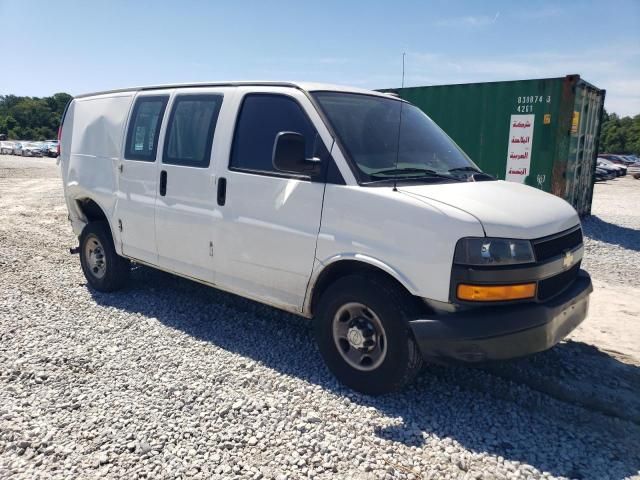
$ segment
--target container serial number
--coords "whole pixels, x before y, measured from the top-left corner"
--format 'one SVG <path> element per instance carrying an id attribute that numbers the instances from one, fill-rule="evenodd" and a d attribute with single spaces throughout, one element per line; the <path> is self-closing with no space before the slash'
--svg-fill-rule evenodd
<path id="1" fill-rule="evenodd" d="M 533 95 L 528 96 L 517 96 L 517 104 L 526 104 L 547 103 L 551 103 L 551 96 Z"/>
<path id="2" fill-rule="evenodd" d="M 519 113 L 534 113 L 534 105 L 537 104 L 551 103 L 551 96 L 535 95 L 531 95 L 527 96 L 517 96 L 517 104 L 516 111 Z"/>

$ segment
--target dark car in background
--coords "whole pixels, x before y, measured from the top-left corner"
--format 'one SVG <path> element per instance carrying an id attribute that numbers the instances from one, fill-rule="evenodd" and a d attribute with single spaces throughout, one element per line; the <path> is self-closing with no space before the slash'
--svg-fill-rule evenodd
<path id="1" fill-rule="evenodd" d="M 58 156 L 58 150 L 59 142 L 56 140 L 48 140 L 45 142 L 46 148 L 45 154 L 46 156 L 54 158 Z"/>
<path id="2" fill-rule="evenodd" d="M 596 167 L 596 169 L 594 173 L 594 181 L 599 182 L 597 181 L 602 181 L 611 180 L 615 178 L 616 178 L 616 174 L 612 171 L 606 170 L 600 167 Z"/>

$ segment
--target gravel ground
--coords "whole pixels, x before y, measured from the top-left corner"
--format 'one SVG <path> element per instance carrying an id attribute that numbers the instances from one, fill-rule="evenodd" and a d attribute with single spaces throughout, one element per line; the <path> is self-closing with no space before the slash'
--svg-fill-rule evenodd
<path id="1" fill-rule="evenodd" d="M 596 184 L 592 215 L 583 220 L 583 228 L 586 238 L 585 243 L 587 255 L 583 265 L 585 269 L 594 273 L 597 279 L 616 285 L 633 285 L 638 282 L 640 275 L 640 182 L 628 176 L 611 181 Z"/>
<path id="2" fill-rule="evenodd" d="M 129 290 L 113 294 L 100 294 L 87 289 L 77 258 L 67 253 L 75 241 L 68 224 L 57 170 L 52 160 L 0 157 L 0 478 L 284 478 L 405 479 L 626 478 L 640 473 L 640 362 L 623 360 L 584 341 L 565 342 L 548 352 L 526 359 L 483 368 L 429 366 L 414 386 L 401 393 L 372 399 L 352 392 L 337 384 L 322 363 L 306 320 L 148 268 L 135 268 Z M 585 223 L 590 270 L 601 281 L 627 283 L 637 277 L 640 182 L 622 180 L 598 186 L 593 217 Z M 636 211 L 615 205 L 635 201 Z"/>

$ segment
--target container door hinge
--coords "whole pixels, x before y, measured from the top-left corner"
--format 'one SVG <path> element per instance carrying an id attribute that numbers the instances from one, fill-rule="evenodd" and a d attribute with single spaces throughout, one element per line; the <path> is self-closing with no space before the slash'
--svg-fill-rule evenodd
<path id="1" fill-rule="evenodd" d="M 123 230 L 122 222 L 121 219 L 118 219 L 118 228 L 121 233 Z"/>
<path id="2" fill-rule="evenodd" d="M 213 243 L 211 240 L 209 243 L 209 254 L 212 258 L 214 254 Z"/>

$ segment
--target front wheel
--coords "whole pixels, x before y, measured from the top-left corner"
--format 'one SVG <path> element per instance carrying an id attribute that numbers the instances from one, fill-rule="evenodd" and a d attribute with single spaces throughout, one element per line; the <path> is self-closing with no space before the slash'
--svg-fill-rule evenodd
<path id="1" fill-rule="evenodd" d="M 110 292 L 122 288 L 128 279 L 130 271 L 130 262 L 116 253 L 108 224 L 104 222 L 91 222 L 85 226 L 80 237 L 80 259 L 83 272 L 90 286 L 96 290 L 103 292 Z"/>
<path id="2" fill-rule="evenodd" d="M 353 389 L 366 394 L 375 395 L 399 390 L 411 382 L 422 368 L 422 358 L 408 324 L 412 312 L 413 298 L 382 274 L 353 274 L 339 279 L 324 292 L 318 305 L 315 321 L 315 333 L 320 351 L 328 367 L 338 380 Z"/>

